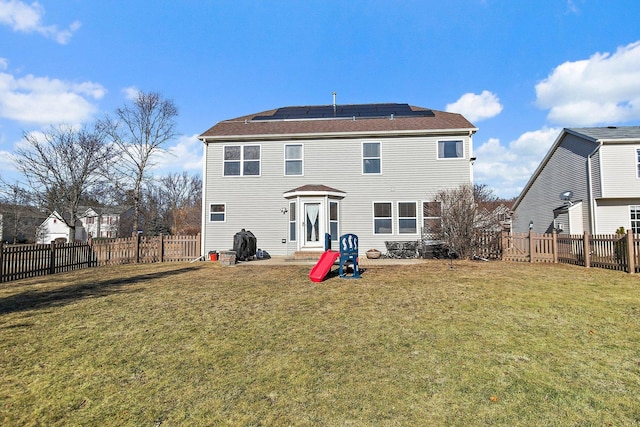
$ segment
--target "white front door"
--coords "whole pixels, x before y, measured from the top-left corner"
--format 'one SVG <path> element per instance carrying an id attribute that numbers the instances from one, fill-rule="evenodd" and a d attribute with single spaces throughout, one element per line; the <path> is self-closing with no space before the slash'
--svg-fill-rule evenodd
<path id="1" fill-rule="evenodd" d="M 319 249 L 324 248 L 325 220 L 325 215 L 323 203 L 318 201 L 319 202 L 304 202 L 302 228 L 303 244 L 303 248 L 308 249 Z"/>

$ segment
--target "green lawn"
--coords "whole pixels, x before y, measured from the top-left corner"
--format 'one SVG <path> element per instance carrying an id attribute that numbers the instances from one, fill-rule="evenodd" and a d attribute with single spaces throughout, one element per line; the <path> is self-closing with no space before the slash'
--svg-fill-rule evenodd
<path id="1" fill-rule="evenodd" d="M 296 426 L 401 426 L 451 425 L 640 426 L 640 275 L 562 265 L 537 265 L 495 262 L 455 262 L 452 270 L 447 262 L 434 261 L 414 266 L 368 267 L 359 281 L 332 277 L 321 283 L 312 283 L 307 276 L 311 266 L 264 266 L 257 263 L 227 268 L 211 262 L 104 267 L 0 285 L 0 425 L 77 426 L 291 425 Z"/>

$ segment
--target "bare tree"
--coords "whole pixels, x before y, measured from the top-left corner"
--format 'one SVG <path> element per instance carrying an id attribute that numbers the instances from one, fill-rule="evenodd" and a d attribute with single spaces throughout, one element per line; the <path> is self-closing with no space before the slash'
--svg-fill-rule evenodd
<path id="1" fill-rule="evenodd" d="M 186 171 L 181 173 L 168 174 L 160 178 L 159 182 L 163 198 L 166 204 L 167 214 L 171 222 L 171 229 L 173 234 L 180 234 L 185 232 L 185 230 L 192 230 L 196 227 L 199 228 L 199 217 L 201 203 L 202 181 L 198 175 L 190 176 Z M 193 210 L 198 210 L 198 216 L 197 224 L 193 222 Z"/>
<path id="2" fill-rule="evenodd" d="M 500 225 L 499 219 L 494 215 L 492 205 L 498 200 L 493 194 L 492 190 L 485 185 L 464 184 L 459 187 L 440 191 L 435 195 L 435 201 L 440 203 L 432 204 L 439 212 L 425 212 L 425 216 L 434 217 L 441 217 L 439 229 L 440 238 L 462 258 L 469 258 L 476 253 L 478 241 L 476 237 L 479 231 L 494 229 Z"/>
<path id="3" fill-rule="evenodd" d="M 74 241 L 76 223 L 79 218 L 78 204 L 94 189 L 101 187 L 103 183 L 102 171 L 112 158 L 114 152 L 105 143 L 103 134 L 94 129 L 80 128 L 64 125 L 51 127 L 42 133 L 24 133 L 25 144 L 16 149 L 12 158 L 17 169 L 24 176 L 30 196 L 36 205 L 50 214 L 54 211 L 58 212 L 70 230 L 69 240 Z"/>
<path id="4" fill-rule="evenodd" d="M 160 94 L 152 92 L 139 92 L 133 101 L 120 108 L 116 109 L 114 118 L 107 116 L 101 123 L 101 127 L 109 136 L 113 144 L 117 147 L 120 154 L 120 159 L 111 165 L 111 172 L 115 182 L 122 191 L 131 191 L 134 212 L 133 217 L 133 231 L 138 230 L 140 226 L 141 204 L 143 185 L 150 167 L 153 166 L 153 156 L 163 150 L 163 145 L 176 136 L 175 121 L 178 111 L 172 100 L 164 100 Z"/>

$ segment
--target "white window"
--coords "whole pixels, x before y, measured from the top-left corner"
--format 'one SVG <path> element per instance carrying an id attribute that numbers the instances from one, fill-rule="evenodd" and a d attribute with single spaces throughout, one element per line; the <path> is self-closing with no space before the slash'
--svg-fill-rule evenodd
<path id="1" fill-rule="evenodd" d="M 303 146 L 300 144 L 293 145 L 285 145 L 285 176 L 296 176 L 303 175 Z"/>
<path id="2" fill-rule="evenodd" d="M 417 213 L 416 202 L 398 202 L 398 234 L 417 234 Z"/>
<path id="3" fill-rule="evenodd" d="M 362 144 L 363 174 L 381 174 L 381 146 L 380 142 L 367 142 Z"/>
<path id="4" fill-rule="evenodd" d="M 392 204 L 389 202 L 374 202 L 373 206 L 374 228 L 374 234 L 393 234 L 392 223 Z"/>
<path id="5" fill-rule="evenodd" d="M 427 239 L 439 239 L 441 236 L 441 221 L 442 213 L 441 202 L 433 201 L 431 202 L 423 202 L 423 237 Z"/>
<path id="6" fill-rule="evenodd" d="M 452 140 L 450 141 L 438 141 L 438 159 L 463 158 L 463 140 Z"/>
<path id="7" fill-rule="evenodd" d="M 296 241 L 297 236 L 296 235 L 296 203 L 294 202 L 290 202 L 289 207 L 289 240 L 292 241 Z"/>
<path id="8" fill-rule="evenodd" d="M 640 205 L 633 205 L 629 207 L 631 208 L 630 209 L 631 229 L 634 234 L 640 234 Z"/>
<path id="9" fill-rule="evenodd" d="M 338 216 L 338 202 L 330 201 L 329 218 L 330 233 L 332 241 L 336 241 L 339 239 Z"/>
<path id="10" fill-rule="evenodd" d="M 260 145 L 247 145 L 245 146 L 224 146 L 224 163 L 223 172 L 224 176 L 260 176 Z"/>
<path id="11" fill-rule="evenodd" d="M 225 204 L 211 204 L 210 207 L 210 222 L 225 222 L 226 220 L 226 208 Z"/>

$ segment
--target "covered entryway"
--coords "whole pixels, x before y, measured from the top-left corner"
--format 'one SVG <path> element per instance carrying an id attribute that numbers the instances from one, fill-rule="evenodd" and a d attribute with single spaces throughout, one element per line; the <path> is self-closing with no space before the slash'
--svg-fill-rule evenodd
<path id="1" fill-rule="evenodd" d="M 332 240 L 337 240 L 339 236 L 339 202 L 346 196 L 345 192 L 323 185 L 306 185 L 286 192 L 282 196 L 289 201 L 289 243 L 295 243 L 295 250 L 305 252 L 320 252 L 324 250 L 325 240 L 325 234 L 330 234 Z"/>

